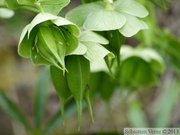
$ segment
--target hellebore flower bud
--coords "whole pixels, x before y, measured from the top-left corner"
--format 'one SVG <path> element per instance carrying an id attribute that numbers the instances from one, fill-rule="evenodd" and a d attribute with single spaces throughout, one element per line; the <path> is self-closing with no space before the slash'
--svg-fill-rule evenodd
<path id="1" fill-rule="evenodd" d="M 53 65 L 60 69 L 64 71 L 66 70 L 65 65 L 64 59 L 66 55 L 71 54 L 78 46 L 78 38 L 80 31 L 78 27 L 76 25 L 69 21 L 64 18 L 60 17 L 47 13 L 40 13 L 34 18 L 32 22 L 23 29 L 20 39 L 18 50 L 19 55 L 26 58 L 30 58 L 33 64 L 36 65 Z"/>

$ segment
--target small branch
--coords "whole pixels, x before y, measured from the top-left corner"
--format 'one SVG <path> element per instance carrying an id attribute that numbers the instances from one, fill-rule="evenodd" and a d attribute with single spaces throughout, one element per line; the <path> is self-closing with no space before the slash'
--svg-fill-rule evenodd
<path id="1" fill-rule="evenodd" d="M 107 4 L 105 6 L 106 10 L 114 10 L 113 5 L 112 7 L 112 2 L 114 1 L 111 0 L 105 0 L 103 1 Z"/>
<path id="2" fill-rule="evenodd" d="M 41 13 L 44 12 L 45 12 L 40 3 L 36 2 L 35 4 L 37 8 L 38 8 Z"/>

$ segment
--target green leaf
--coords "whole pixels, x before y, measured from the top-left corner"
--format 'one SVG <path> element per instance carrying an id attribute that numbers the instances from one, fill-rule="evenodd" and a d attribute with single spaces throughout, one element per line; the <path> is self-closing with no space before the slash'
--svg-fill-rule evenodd
<path id="1" fill-rule="evenodd" d="M 30 57 L 31 47 L 31 46 L 28 41 L 27 35 L 27 31 L 29 27 L 29 23 L 26 27 L 24 27 L 23 31 L 21 33 L 20 40 L 19 38 L 18 50 L 18 54 L 23 57 L 29 58 Z"/>
<path id="2" fill-rule="evenodd" d="M 16 104 L 7 97 L 3 91 L 0 91 L 0 107 L 12 118 L 24 126 L 27 130 L 31 131 L 31 127 L 25 116 L 21 111 Z"/>
<path id="3" fill-rule="evenodd" d="M 80 124 L 82 116 L 82 101 L 84 93 L 84 92 L 86 88 L 89 83 L 90 67 L 89 61 L 82 56 L 80 56 L 74 55 L 76 56 L 71 55 L 73 56 L 68 56 L 66 61 L 66 65 L 68 72 L 66 75 L 69 88 L 76 102 L 78 111 L 78 129 L 80 126 Z"/>
<path id="4" fill-rule="evenodd" d="M 34 5 L 36 1 L 37 0 L 17 0 L 18 3 L 22 5 Z"/>
<path id="5" fill-rule="evenodd" d="M 42 57 L 40 53 L 37 51 L 37 47 L 33 47 L 33 50 L 31 52 L 31 56 L 30 57 L 33 64 L 37 66 L 42 65 L 53 65 L 53 63 L 52 63 L 49 61 L 48 61 Z"/>
<path id="6" fill-rule="evenodd" d="M 103 9 L 104 7 L 103 3 L 102 5 L 103 2 L 92 2 L 94 3 L 84 4 L 79 6 L 71 10 L 66 14 L 66 18 L 71 21 L 73 22 L 80 27 L 82 27 L 84 23 L 84 22 L 90 13 L 97 11 L 95 10 Z"/>
<path id="7" fill-rule="evenodd" d="M 148 15 L 148 11 L 143 7 L 145 6 L 143 6 L 139 3 L 134 0 L 118 0 L 113 3 L 114 10 L 119 12 L 120 13 L 126 13 L 130 15 L 143 18 L 147 16 Z"/>
<path id="8" fill-rule="evenodd" d="M 97 10 L 92 13 L 89 15 L 88 16 L 85 21 L 83 25 L 83 26 L 86 30 L 103 31 L 114 30 L 119 29 L 126 23 L 126 19 L 125 16 L 115 11 L 111 10 L 101 9 L 102 10 Z"/>
<path id="9" fill-rule="evenodd" d="M 154 85 L 158 84 L 157 83 L 157 76 L 153 69 L 152 69 L 151 65 L 142 59 L 135 56 L 134 57 L 130 57 L 127 59 L 123 61 L 121 61 L 120 74 L 120 82 L 123 87 L 129 87 L 135 89 L 142 87 L 146 87 Z M 148 77 L 147 75 L 148 72 Z"/>
<path id="10" fill-rule="evenodd" d="M 39 13 L 39 15 L 38 13 L 29 25 L 28 32 L 28 39 L 31 32 L 34 28 L 34 27 L 43 22 L 47 22 L 49 20 L 55 20 L 59 17 L 52 14 L 48 13 Z"/>
<path id="11" fill-rule="evenodd" d="M 46 12 L 51 13 L 57 15 L 58 15 L 61 10 L 70 3 L 70 0 L 40 0 L 38 1 L 44 10 Z"/>
<path id="12" fill-rule="evenodd" d="M 62 17 L 59 17 L 49 13 L 39 13 L 39 14 L 35 16 L 35 17 L 29 25 L 28 32 L 28 38 L 31 32 L 35 27 L 36 26 L 39 24 L 44 22 L 43 26 L 44 24 L 45 26 L 54 24 L 61 27 L 63 26 L 66 29 L 71 33 L 73 34 L 71 35 L 77 36 L 75 37 L 79 36 L 80 32 L 79 28 L 74 24 L 66 19 Z"/>
<path id="13" fill-rule="evenodd" d="M 61 69 L 62 69 L 58 64 L 58 63 L 55 57 L 51 51 L 50 51 L 46 45 L 43 40 L 39 40 L 36 44 L 36 46 L 39 51 L 39 53 L 38 51 L 39 55 L 43 58 L 42 60 L 44 61 L 40 61 L 39 65 L 40 64 L 46 63 L 47 60 L 49 62 L 47 63 L 52 63 L 52 65 L 53 65 Z M 34 58 L 30 58 L 33 60 L 34 60 L 36 56 L 35 57 L 32 55 L 30 56 Z M 37 65 L 39 64 L 35 63 L 33 64 Z M 34 51 L 36 51 L 35 49 Z M 37 62 L 36 60 L 35 62 Z"/>
<path id="14" fill-rule="evenodd" d="M 79 43 L 78 47 L 70 54 L 68 55 L 84 55 L 87 51 L 87 47 L 84 45 L 80 43 Z"/>
<path id="15" fill-rule="evenodd" d="M 65 54 L 59 54 L 58 48 L 58 44 L 56 43 L 52 33 L 49 27 L 43 27 L 43 26 L 39 28 L 39 34 L 38 32 L 39 38 L 39 40 L 41 44 L 39 44 L 38 48 L 40 52 L 45 59 L 49 59 L 51 63 L 52 62 L 55 60 L 51 61 L 48 56 L 51 55 L 52 57 L 52 59 L 56 59 L 56 61 L 58 61 L 61 66 L 61 68 L 59 69 L 65 70 L 66 68 L 65 69 L 65 64 L 64 60 Z M 64 47 L 63 45 L 62 47 Z"/>
<path id="16" fill-rule="evenodd" d="M 52 34 L 54 39 L 52 39 L 56 42 L 56 46 L 52 47 L 55 49 L 53 50 L 56 50 L 58 54 L 60 59 L 65 66 L 65 61 L 64 61 L 66 53 L 67 48 L 68 44 L 67 46 L 66 41 L 64 34 L 64 32 L 60 29 L 58 28 L 60 27 L 54 26 L 53 26 L 51 27 L 50 28 L 51 33 L 52 31 L 51 35 Z"/>
<path id="17" fill-rule="evenodd" d="M 56 25 L 59 26 L 63 26 L 66 30 L 67 31 L 68 31 L 73 35 L 76 37 L 78 37 L 80 33 L 80 29 L 73 23 L 62 17 L 58 17 L 57 19 L 51 21 Z"/>
<path id="18" fill-rule="evenodd" d="M 112 53 L 102 46 L 100 44 L 91 42 L 81 42 L 87 47 L 87 51 L 85 55 L 84 56 L 85 58 L 92 62 L 98 62 L 104 58 L 106 56 L 110 56 L 108 57 L 114 58 L 114 54 Z"/>
<path id="19" fill-rule="evenodd" d="M 103 59 L 97 62 L 92 62 L 91 65 L 91 71 L 94 72 L 105 71 L 103 72 L 109 73 L 109 70 L 105 61 L 105 59 Z M 98 65 L 98 66 L 97 67 L 97 65 Z"/>
<path id="20" fill-rule="evenodd" d="M 37 82 L 36 90 L 35 101 L 34 109 L 35 117 L 35 122 L 36 128 L 40 128 L 40 127 L 42 123 L 43 117 L 44 119 L 45 108 L 48 96 L 48 92 L 50 81 L 50 75 L 49 68 L 45 68 L 41 73 Z"/>
<path id="21" fill-rule="evenodd" d="M 88 31 L 82 31 L 80 36 L 79 37 L 80 42 L 81 41 L 90 42 L 94 42 L 102 44 L 107 44 L 110 42 L 102 36 L 101 36 L 98 34 L 94 32 Z"/>
<path id="22" fill-rule="evenodd" d="M 155 123 L 154 123 L 156 127 L 166 127 L 171 123 L 169 123 L 171 118 L 172 112 L 173 112 L 175 107 L 176 107 L 177 102 L 179 101 L 180 93 L 180 89 L 179 80 L 175 79 L 174 79 L 166 85 L 165 83 L 166 86 L 164 86 L 165 90 L 160 96 L 160 97 L 155 107 L 155 109 L 157 113 L 155 115 Z"/>
<path id="23" fill-rule="evenodd" d="M 14 15 L 14 11 L 13 11 L 9 9 L 4 8 L 0 8 L 0 18 L 10 18 Z"/>
<path id="24" fill-rule="evenodd" d="M 136 18 L 136 17 L 126 14 L 123 15 L 125 16 L 127 20 L 124 26 L 120 29 L 119 30 L 120 33 L 126 37 L 130 37 L 134 35 L 138 32 L 143 29 L 147 29 L 149 28 L 145 22 Z"/>
<path id="25" fill-rule="evenodd" d="M 54 85 L 56 91 L 59 97 L 60 101 L 60 102 L 61 113 L 63 121 L 64 124 L 64 108 L 67 98 L 71 96 L 72 95 L 69 89 L 66 78 L 63 74 L 63 71 L 58 68 L 54 67 L 56 66 L 51 66 L 50 68 L 52 81 Z"/>
<path id="26" fill-rule="evenodd" d="M 77 48 L 79 43 L 78 38 L 71 34 L 70 32 L 63 29 L 62 31 L 63 31 L 64 36 L 66 40 L 66 55 L 70 54 Z"/>
<path id="27" fill-rule="evenodd" d="M 16 9 L 20 6 L 18 2 L 16 1 L 18 0 L 5 0 L 5 2 L 8 8 L 12 9 Z"/>
<path id="28" fill-rule="evenodd" d="M 128 106 L 128 111 L 127 113 L 129 121 L 132 127 L 137 128 L 143 128 L 148 127 L 148 123 L 146 119 L 146 117 L 141 107 L 141 105 L 139 101 L 137 100 L 133 101 L 131 101 Z"/>
<path id="29" fill-rule="evenodd" d="M 29 28 L 30 25 L 27 25 L 23 30 L 21 34 L 18 46 L 18 54 L 23 57 L 28 58 L 30 57 L 32 49 L 32 46 L 35 39 L 37 32 L 36 34 L 36 30 L 35 28 L 33 32 L 32 30 L 32 33 L 30 37 L 28 39 L 28 34 L 27 32 Z"/>
<path id="30" fill-rule="evenodd" d="M 84 93 L 84 98 L 86 101 L 86 102 L 88 109 L 88 110 L 90 114 L 91 120 L 94 124 L 94 118 L 92 108 L 90 97 L 90 90 L 91 89 L 87 88 Z M 88 86 L 87 85 L 87 87 L 88 87 Z"/>

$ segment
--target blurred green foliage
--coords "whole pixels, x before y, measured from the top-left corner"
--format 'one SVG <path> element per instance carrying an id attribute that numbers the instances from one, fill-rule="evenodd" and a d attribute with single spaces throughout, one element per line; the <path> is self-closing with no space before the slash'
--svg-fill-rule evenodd
<path id="1" fill-rule="evenodd" d="M 120 62 L 114 61 L 113 63 L 109 63 L 109 69 L 111 69 L 113 74 L 118 72 L 118 76 L 112 76 L 105 71 L 95 72 L 91 73 L 91 83 L 89 84 L 90 90 L 91 100 L 95 99 L 97 96 L 109 103 L 114 93 L 118 90 L 122 94 L 125 90 L 129 94 L 124 99 L 122 104 L 126 104 L 126 110 L 123 110 L 128 119 L 128 127 L 169 127 L 171 123 L 170 121 L 172 113 L 180 97 L 180 86 L 179 82 L 180 76 L 179 77 L 180 69 L 180 39 L 174 35 L 166 28 L 162 28 L 159 26 L 155 17 L 155 9 L 151 2 L 165 9 L 167 0 L 150 0 L 146 2 L 139 0 L 149 11 L 149 16 L 145 20 L 148 24 L 150 30 L 143 31 L 134 37 L 139 43 L 136 47 L 127 47 L 132 48 L 119 56 Z M 45 135 L 50 133 L 62 123 L 61 111 L 59 111 L 52 116 L 47 122 L 44 121 L 45 117 L 45 109 L 49 95 L 49 90 L 51 82 L 50 80 L 49 69 L 45 68 L 39 76 L 36 87 L 36 91 L 34 107 L 34 118 L 33 123 L 29 121 L 26 116 L 16 104 L 7 96 L 9 92 L 0 91 L 0 106 L 10 117 L 24 126 L 28 133 L 35 135 Z M 151 86 L 161 86 L 162 84 L 166 85 L 162 89 L 160 94 L 156 96 L 158 100 L 155 102 L 155 106 L 152 106 L 151 110 L 154 110 L 154 114 L 152 118 L 149 118 L 142 99 L 139 94 L 142 90 L 146 90 L 147 86 L 156 89 Z M 65 109 L 65 117 L 67 118 L 73 115 L 76 111 L 74 100 L 70 98 Z M 166 72 L 170 72 L 172 75 L 167 84 L 163 82 L 163 78 L 162 73 L 166 74 Z M 114 132 L 109 133 L 103 132 L 93 134 L 101 135 L 110 134 L 122 134 L 123 131 L 119 132 Z M 149 49 L 154 50 L 151 52 L 147 52 L 142 55 L 143 51 Z M 119 65 L 117 70 L 114 72 L 113 65 Z M 93 2 L 90 0 L 85 0 L 82 2 Z M 154 57 L 154 52 L 157 52 L 157 57 Z M 126 44 L 121 49 L 128 46 Z M 166 80 L 170 76 L 165 76 Z M 118 97 L 123 98 L 123 94 Z M 155 88 L 159 91 L 161 89 Z M 123 57 L 127 57 L 124 60 Z M 130 97 L 135 95 L 135 97 Z"/>

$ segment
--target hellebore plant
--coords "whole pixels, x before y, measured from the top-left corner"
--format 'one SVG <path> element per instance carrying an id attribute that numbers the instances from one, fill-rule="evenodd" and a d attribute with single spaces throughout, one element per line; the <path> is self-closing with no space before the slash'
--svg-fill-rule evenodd
<path id="1" fill-rule="evenodd" d="M 120 55 L 120 50 L 124 37 L 132 37 L 141 30 L 148 29 L 147 25 L 142 19 L 146 17 L 148 13 L 144 6 L 134 0 L 82 0 L 83 4 L 71 10 L 66 14 L 65 18 L 58 16 L 59 12 L 70 3 L 70 0 L 4 0 L 2 3 L 11 9 L 23 9 L 35 12 L 37 14 L 31 22 L 23 29 L 18 46 L 18 51 L 19 55 L 26 58 L 30 58 L 34 65 L 43 65 L 50 66 L 51 78 L 60 100 L 60 105 L 62 118 L 64 119 L 64 107 L 66 102 L 72 95 L 77 105 L 78 115 L 78 126 L 80 127 L 81 118 L 82 116 L 82 106 L 83 98 L 85 98 L 92 121 L 94 122 L 89 92 L 91 82 L 90 81 L 91 65 L 95 62 L 96 67 L 101 66 L 97 63 L 105 60 L 111 75 L 115 74 L 121 78 L 119 82 L 124 86 L 130 85 L 128 81 L 133 73 L 131 71 L 134 63 L 131 59 L 131 57 L 138 57 L 141 61 L 145 62 L 145 66 L 140 66 L 139 71 L 150 68 L 151 73 L 157 69 L 154 67 L 163 65 L 159 55 L 154 54 L 151 59 L 150 55 L 147 62 L 145 56 L 135 56 L 133 55 L 129 56 L 125 59 L 125 55 L 134 54 L 134 51 L 126 49 L 127 54 Z M 138 80 L 143 75 L 138 72 L 135 83 L 145 83 Z M 153 79 L 146 82 L 148 84 L 152 84 L 157 74 L 153 74 Z M 128 60 L 130 60 L 130 64 L 123 64 Z M 155 53 L 150 51 L 149 50 L 148 54 Z M 123 72 L 128 67 L 128 71 Z M 152 60 L 157 64 L 153 64 Z M 114 62 L 115 58 L 117 62 Z M 160 71 L 156 72 L 160 74 Z M 12 12 L 9 16 L 13 14 Z"/>
<path id="2" fill-rule="evenodd" d="M 90 73 L 90 66 L 89 61 L 94 62 L 100 61 L 102 59 L 107 55 L 113 57 L 115 56 L 100 44 L 108 44 L 108 40 L 97 34 L 90 31 L 82 31 L 80 35 L 80 29 L 73 23 L 64 18 L 49 13 L 43 12 L 37 15 L 32 21 L 32 22 L 25 27 L 21 35 L 18 48 L 18 52 L 21 56 L 26 58 L 30 58 L 34 65 L 46 65 L 51 66 L 51 74 L 53 83 L 58 94 L 60 98 L 61 106 L 62 117 L 64 118 L 64 104 L 68 97 L 72 95 L 76 101 L 78 109 L 79 125 L 81 120 L 82 110 L 82 105 L 83 95 L 87 103 L 88 107 L 93 121 L 93 116 L 88 91 L 86 87 L 89 83 Z M 67 64 L 68 70 L 66 67 Z"/>

